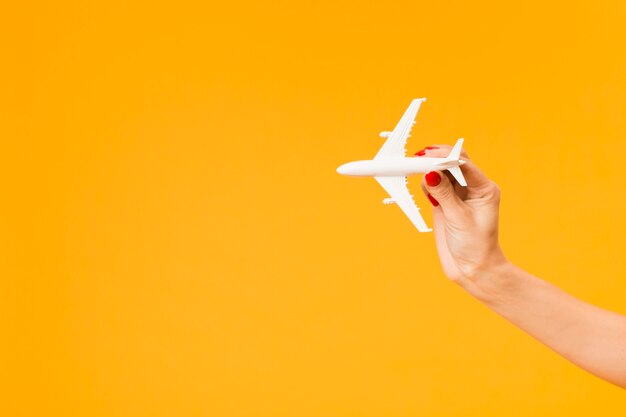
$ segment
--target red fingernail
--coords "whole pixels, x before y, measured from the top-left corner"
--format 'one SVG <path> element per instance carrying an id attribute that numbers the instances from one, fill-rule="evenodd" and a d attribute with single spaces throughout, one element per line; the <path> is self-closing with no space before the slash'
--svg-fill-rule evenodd
<path id="1" fill-rule="evenodd" d="M 434 207 L 437 207 L 439 204 L 437 200 L 430 194 L 427 195 L 427 196 L 429 200 Z"/>
<path id="2" fill-rule="evenodd" d="M 433 187 L 434 187 L 440 184 L 441 180 L 441 179 L 440 175 L 436 172 L 435 171 L 431 171 L 425 175 L 426 182 L 428 186 Z"/>
<path id="3" fill-rule="evenodd" d="M 424 156 L 425 154 L 425 150 L 423 150 L 425 149 L 421 150 L 415 153 L 415 156 Z"/>
<path id="4" fill-rule="evenodd" d="M 429 147 L 424 148 L 428 150 L 439 149 L 439 147 L 435 146 L 427 146 Z"/>

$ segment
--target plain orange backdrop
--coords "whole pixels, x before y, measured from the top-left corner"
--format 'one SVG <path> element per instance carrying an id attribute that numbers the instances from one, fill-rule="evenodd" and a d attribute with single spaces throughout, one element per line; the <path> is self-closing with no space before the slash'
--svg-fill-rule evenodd
<path id="1" fill-rule="evenodd" d="M 373 156 L 382 144 L 377 132 L 392 129 L 411 99 L 426 96 L 408 145 L 412 151 L 465 136 L 468 153 L 503 189 L 501 241 L 511 261 L 595 304 L 626 314 L 626 214 L 626 4 L 622 1 L 569 2 L 421 1 L 183 2 L 93 1 L 19 2 L 4 5 L 1 16 L 0 167 L 0 416 L 213 416 L 217 417 L 472 416 L 623 416 L 626 405 L 624 391 L 582 372 L 486 309 L 442 276 L 431 234 L 419 234 L 397 208 L 383 206 L 384 191 L 373 180 L 344 178 L 334 172 L 340 163 Z M 430 206 L 419 190 L 419 176 L 410 185 L 430 224 Z"/>

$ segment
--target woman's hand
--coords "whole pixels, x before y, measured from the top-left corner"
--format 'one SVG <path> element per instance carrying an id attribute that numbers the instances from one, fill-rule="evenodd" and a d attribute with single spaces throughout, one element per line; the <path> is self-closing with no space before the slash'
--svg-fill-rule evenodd
<path id="1" fill-rule="evenodd" d="M 626 387 L 626 316 L 604 310 L 579 300 L 550 284 L 507 262 L 498 243 L 498 219 L 500 192 L 498 186 L 486 177 L 469 159 L 466 153 L 462 153 L 461 158 L 467 162 L 460 167 L 469 186 L 463 188 L 446 172 L 432 172 L 425 175 L 422 187 L 433 204 L 435 237 L 439 255 L 446 275 L 497 313 L 580 367 L 621 387 Z M 450 153 L 450 146 L 441 145 L 418 152 L 418 156 L 445 157 Z"/>
<path id="2" fill-rule="evenodd" d="M 422 189 L 433 205 L 434 231 L 438 253 L 445 273 L 449 278 L 472 292 L 481 290 L 475 287 L 483 274 L 499 268 L 507 263 L 498 242 L 498 220 L 500 193 L 498 186 L 484 175 L 469 159 L 467 153 L 463 151 L 460 158 L 466 162 L 461 168 L 467 183 L 467 187 L 460 186 L 447 171 L 442 172 L 434 171 L 426 174 L 422 182 Z M 446 145 L 429 146 L 416 155 L 431 157 L 445 157 L 451 152 L 451 147 Z"/>

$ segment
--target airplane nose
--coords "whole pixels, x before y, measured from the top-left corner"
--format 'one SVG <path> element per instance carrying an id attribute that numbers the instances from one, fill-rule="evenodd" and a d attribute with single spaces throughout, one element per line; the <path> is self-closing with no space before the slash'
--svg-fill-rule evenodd
<path id="1" fill-rule="evenodd" d="M 336 169 L 337 173 L 338 173 L 342 175 L 346 175 L 347 171 L 346 166 L 348 164 L 343 164 Z"/>

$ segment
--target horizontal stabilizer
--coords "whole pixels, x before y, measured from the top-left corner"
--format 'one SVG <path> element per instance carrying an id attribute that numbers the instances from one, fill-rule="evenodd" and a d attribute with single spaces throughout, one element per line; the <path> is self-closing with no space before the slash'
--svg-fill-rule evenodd
<path id="1" fill-rule="evenodd" d="M 461 167 L 455 166 L 457 167 L 453 167 L 447 168 L 447 169 L 461 186 L 467 186 L 466 180 L 465 179 L 460 168 Z"/>

